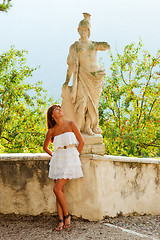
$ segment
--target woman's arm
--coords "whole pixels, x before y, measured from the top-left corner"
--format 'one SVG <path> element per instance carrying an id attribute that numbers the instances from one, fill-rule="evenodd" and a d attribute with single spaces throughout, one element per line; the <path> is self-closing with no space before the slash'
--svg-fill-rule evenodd
<path id="1" fill-rule="evenodd" d="M 44 141 L 43 148 L 43 150 L 51 156 L 52 156 L 53 153 L 52 152 L 48 147 L 52 137 L 51 131 L 50 128 L 47 132 L 46 137 Z"/>
<path id="2" fill-rule="evenodd" d="M 84 141 L 82 136 L 78 128 L 74 122 L 72 121 L 70 121 L 71 126 L 72 130 L 74 133 L 79 143 L 78 148 L 77 149 L 80 154 L 82 150 L 84 145 Z"/>

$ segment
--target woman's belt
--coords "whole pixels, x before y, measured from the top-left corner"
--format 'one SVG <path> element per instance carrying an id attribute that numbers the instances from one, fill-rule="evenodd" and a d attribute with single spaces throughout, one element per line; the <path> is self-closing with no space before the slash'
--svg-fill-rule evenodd
<path id="1" fill-rule="evenodd" d="M 69 145 L 61 147 L 56 148 L 58 149 L 66 149 L 71 147 L 75 147 L 77 145 L 75 144 L 71 144 Z"/>

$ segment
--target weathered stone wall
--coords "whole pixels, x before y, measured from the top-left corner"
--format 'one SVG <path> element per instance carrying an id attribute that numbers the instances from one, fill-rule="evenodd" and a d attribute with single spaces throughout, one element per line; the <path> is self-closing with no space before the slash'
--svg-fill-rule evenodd
<path id="1" fill-rule="evenodd" d="M 53 194 L 52 187 L 53 189 L 53 184 L 48 178 L 48 163 L 50 158 L 45 154 L 4 154 L 0 156 L 0 191 L 1 189 L 0 197 L 0 212 L 5 213 L 11 213 L 36 215 L 45 212 L 56 212 L 55 200 Z"/>
<path id="2" fill-rule="evenodd" d="M 84 175 L 84 178 L 69 181 L 66 186 L 66 194 L 69 210 L 74 215 L 91 220 L 100 220 L 106 215 L 111 216 L 115 216 L 120 213 L 124 215 L 128 215 L 133 213 L 144 214 L 160 214 L 160 161 L 152 159 L 144 159 L 110 156 L 101 156 L 93 154 L 82 154 L 81 158 Z M 50 158 L 47 154 L 0 154 L 0 213 L 11 213 L 35 215 L 42 213 L 56 213 L 56 201 L 53 191 L 54 182 L 48 178 L 48 166 Z"/>

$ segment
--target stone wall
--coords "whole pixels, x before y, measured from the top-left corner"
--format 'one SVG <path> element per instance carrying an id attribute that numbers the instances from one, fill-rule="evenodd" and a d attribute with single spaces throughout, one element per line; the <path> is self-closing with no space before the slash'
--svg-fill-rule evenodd
<path id="1" fill-rule="evenodd" d="M 90 220 L 100 220 L 106 215 L 114 217 L 118 214 L 129 215 L 134 213 L 143 214 L 160 214 L 160 161 L 152 159 L 144 159 L 113 156 L 101 156 L 94 154 L 82 154 L 81 158 L 84 175 L 84 178 L 69 181 L 66 186 L 66 194 L 69 210 L 74 215 Z M 56 214 L 56 206 L 55 197 L 53 193 L 53 189 L 54 181 L 48 178 L 48 166 L 50 158 L 47 154 L 0 154 L 0 213 L 10 213 L 36 215 L 43 213 L 49 213 Z"/>

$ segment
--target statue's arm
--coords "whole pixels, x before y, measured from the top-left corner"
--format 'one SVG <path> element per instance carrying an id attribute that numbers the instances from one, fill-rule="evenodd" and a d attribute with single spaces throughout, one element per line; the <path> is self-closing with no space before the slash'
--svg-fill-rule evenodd
<path id="1" fill-rule="evenodd" d="M 97 51 L 104 51 L 108 49 L 109 51 L 110 49 L 110 45 L 106 42 L 95 42 L 95 47 Z"/>
<path id="2" fill-rule="evenodd" d="M 68 67 L 66 76 L 66 80 L 64 84 L 64 85 L 68 85 L 69 82 L 73 73 L 74 69 L 74 45 L 75 44 L 71 45 L 69 52 L 69 54 L 67 60 Z"/>

